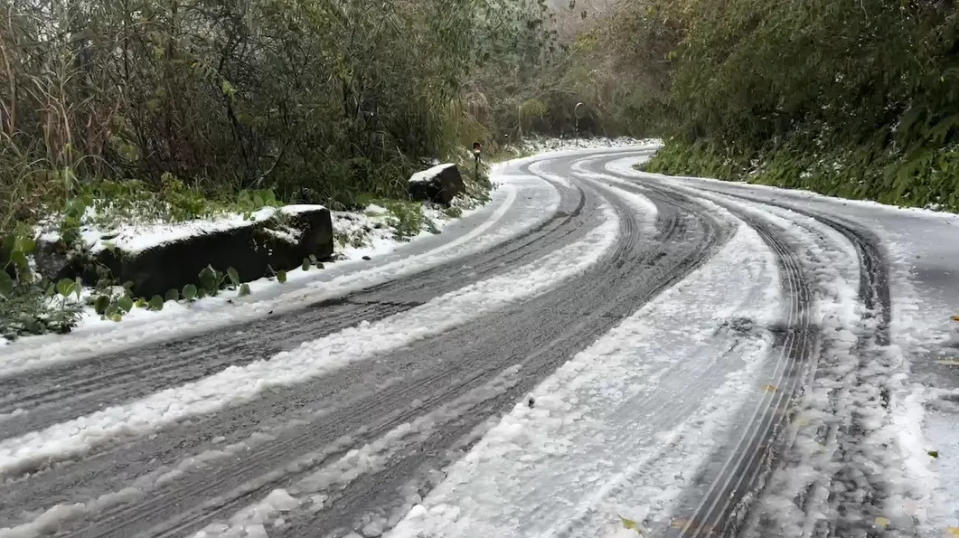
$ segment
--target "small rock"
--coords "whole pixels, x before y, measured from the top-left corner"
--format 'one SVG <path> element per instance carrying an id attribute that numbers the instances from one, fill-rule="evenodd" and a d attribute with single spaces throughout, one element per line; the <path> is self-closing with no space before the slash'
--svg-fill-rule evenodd
<path id="1" fill-rule="evenodd" d="M 371 259 L 371 257 L 369 256 L 363 256 L 362 259 L 366 261 L 370 261 Z"/>
<path id="2" fill-rule="evenodd" d="M 528 406 L 529 408 L 533 408 L 535 404 L 535 401 L 533 397 L 531 395 L 528 400 Z"/>

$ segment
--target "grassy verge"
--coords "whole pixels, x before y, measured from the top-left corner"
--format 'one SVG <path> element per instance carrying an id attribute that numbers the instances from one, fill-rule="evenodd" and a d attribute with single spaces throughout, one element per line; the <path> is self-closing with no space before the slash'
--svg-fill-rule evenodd
<path id="1" fill-rule="evenodd" d="M 826 195 L 852 199 L 869 200 L 904 207 L 920 207 L 959 212 L 959 147 L 923 148 L 906 154 L 868 143 L 859 145 L 819 143 L 811 146 L 788 142 L 770 149 L 748 152 L 713 146 L 705 143 L 689 143 L 671 139 L 642 169 L 646 171 L 674 175 L 687 175 L 753 183 L 793 189 L 805 189 Z"/>
<path id="2" fill-rule="evenodd" d="M 51 281 L 36 273 L 32 259 L 36 249 L 38 230 L 56 233 L 64 249 L 73 255 L 83 257 L 88 251 L 80 236 L 84 228 L 106 231 L 122 226 L 155 223 L 171 224 L 226 214 L 243 214 L 249 217 L 260 208 L 285 205 L 268 189 L 211 195 L 166 175 L 159 190 L 137 181 L 95 181 L 82 186 L 61 208 L 17 224 L 13 231 L 0 235 L 0 338 L 13 339 L 21 335 L 69 332 L 78 322 L 85 307 L 91 307 L 104 319 L 119 321 L 134 308 L 161 310 L 167 301 L 189 302 L 232 289 L 241 296 L 249 294 L 249 287 L 239 282 L 234 269 L 210 267 L 199 274 L 196 283 L 179 290 L 169 290 L 165 296 L 134 297 L 129 288 L 106 272 L 97 283 L 85 283 L 78 280 Z M 485 166 L 475 178 L 470 157 L 468 170 L 465 161 L 460 164 L 467 187 L 466 196 L 457 198 L 450 208 L 439 208 L 401 198 L 362 193 L 352 196 L 350 207 L 339 207 L 355 213 L 374 205 L 384 208 L 386 215 L 378 226 L 398 240 L 408 240 L 425 231 L 439 233 L 433 218 L 459 218 L 465 210 L 488 201 L 491 187 Z M 338 234 L 336 240 L 340 247 L 362 247 L 367 243 L 370 230 L 360 229 Z M 303 271 L 314 267 L 323 268 L 323 264 L 312 258 L 303 262 Z M 272 276 L 282 284 L 286 280 L 284 271 L 276 271 Z"/>

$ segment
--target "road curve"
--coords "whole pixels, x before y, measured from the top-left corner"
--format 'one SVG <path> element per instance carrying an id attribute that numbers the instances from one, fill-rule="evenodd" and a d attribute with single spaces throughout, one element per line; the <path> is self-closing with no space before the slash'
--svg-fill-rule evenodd
<path id="1" fill-rule="evenodd" d="M 857 330 L 858 340 L 855 351 L 859 363 L 853 378 L 842 381 L 849 385 L 876 388 L 878 409 L 868 419 L 877 422 L 877 415 L 890 415 L 890 391 L 882 379 L 864 379 L 874 365 L 899 361 L 885 355 L 884 347 L 891 343 L 890 327 L 892 313 L 889 266 L 880 240 L 862 225 L 782 196 L 758 196 L 742 186 L 692 180 L 668 179 L 652 174 L 629 175 L 628 180 L 647 188 L 695 192 L 726 208 L 761 235 L 779 258 L 782 284 L 790 302 L 790 313 L 782 334 L 783 381 L 748 414 L 747 428 L 714 455 L 714 464 L 701 471 L 699 478 L 702 487 L 688 493 L 675 518 L 682 523 L 662 530 L 663 534 L 686 537 L 739 536 L 747 526 L 753 536 L 780 535 L 776 514 L 750 513 L 784 454 L 790 449 L 792 423 L 799 402 L 818 368 L 828 372 L 830 344 L 822 341 L 808 311 L 813 304 L 813 288 L 830 286 L 813 268 L 805 267 L 798 254 L 809 250 L 810 243 L 837 249 L 819 230 L 808 225 L 807 219 L 843 238 L 857 253 L 859 280 L 858 298 L 863 318 Z M 816 438 L 823 447 L 834 446 L 834 474 L 816 477 L 795 501 L 806 506 L 815 488 L 830 492 L 827 499 L 833 518 L 807 512 L 815 521 L 815 536 L 890 536 L 915 535 L 914 528 L 877 529 L 876 521 L 884 520 L 885 481 L 863 451 L 865 433 L 869 428 L 859 412 L 843 418 L 845 411 L 835 403 L 832 412 L 837 416 Z M 791 222 L 788 229 L 773 224 L 763 213 Z M 830 391 L 829 401 L 838 401 L 842 383 Z"/>
<path id="2" fill-rule="evenodd" d="M 79 424 L 102 409 L 122 409 L 158 393 L 175 390 L 234 369 L 273 359 L 307 344 L 377 322 L 390 323 L 433 308 L 448 295 L 537 265 L 589 240 L 605 222 L 616 222 L 615 239 L 597 261 L 525 298 L 505 302 L 462 323 L 292 383 L 275 386 L 219 408 L 96 443 L 84 452 L 31 460 L 0 475 L 0 536 L 188 536 L 205 529 L 215 535 L 232 536 L 231 521 L 241 521 L 278 490 L 293 490 L 308 501 L 284 508 L 282 522 L 270 529 L 269 536 L 380 536 L 442 479 L 447 468 L 469 450 L 493 423 L 566 362 L 711 259 L 743 225 L 755 231 L 778 265 L 783 311 L 765 367 L 772 381 L 760 395 L 748 397 L 735 422 L 682 493 L 668 520 L 653 528 L 655 535 L 693 537 L 777 534 L 775 518 L 755 507 L 793 442 L 795 416 L 799 403 L 833 350 L 812 310 L 826 278 L 808 261 L 810 248 L 853 248 L 857 257 L 862 324 L 856 352 L 862 368 L 889 360 L 881 350 L 890 344 L 891 305 L 888 266 L 880 240 L 854 222 L 790 201 L 757 196 L 744 188 L 628 173 L 610 168 L 612 161 L 648 155 L 649 150 L 607 150 L 542 157 L 513 168 L 512 175 L 537 178 L 559 194 L 559 206 L 537 226 L 482 251 L 339 298 L 206 333 L 0 377 L 0 449 L 64 424 Z M 817 535 L 877 535 L 871 525 L 881 515 L 884 481 L 863 465 L 858 446 L 868 426 L 836 409 L 837 418 L 822 435 L 834 447 L 834 473 L 816 478 L 807 488 L 832 491 L 827 502 L 837 517 L 816 522 Z M 666 423 L 692 410 L 696 403 L 684 401 L 682 407 L 657 406 Z M 558 524 L 568 536 L 581 526 Z M 882 405 L 888 409 L 888 392 L 881 388 Z"/>
<path id="3" fill-rule="evenodd" d="M 645 230 L 647 217 L 613 192 L 588 181 L 558 182 L 582 156 L 549 159 L 521 173 L 544 176 L 562 194 L 559 209 L 542 226 L 484 252 L 333 301 L 237 327 L 0 379 L 0 413 L 26 410 L 3 418 L 1 439 L 16 440 L 38 430 L 261 359 L 360 323 L 391 319 L 446 293 L 536 261 L 585 237 L 599 223 L 606 207 L 616 214 L 620 226 L 614 247 L 583 273 L 557 283 L 547 291 L 411 345 L 347 365 L 323 376 L 265 392 L 257 399 L 162 427 L 148 435 L 123 437 L 94 447 L 88 454 L 45 461 L 7 476 L 0 497 L 0 526 L 29 535 L 38 529 L 69 536 L 184 536 L 230 516 L 276 489 L 293 485 L 328 468 L 356 448 L 374 443 L 407 424 L 429 424 L 398 442 L 386 460 L 341 486 L 318 487 L 312 508 L 292 511 L 279 534 L 293 536 L 344 536 L 370 526 L 372 514 L 389 515 L 413 491 L 425 494 L 437 474 L 480 435 L 484 424 L 503 413 L 566 360 L 708 259 L 730 236 L 731 226 L 685 194 L 665 190 L 645 193 L 657 208 L 654 230 Z M 224 456 L 224 446 L 244 449 Z"/>

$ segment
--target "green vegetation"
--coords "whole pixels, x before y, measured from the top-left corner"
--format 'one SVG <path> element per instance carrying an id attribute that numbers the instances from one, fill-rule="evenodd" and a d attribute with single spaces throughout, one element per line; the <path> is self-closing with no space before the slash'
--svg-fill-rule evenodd
<path id="1" fill-rule="evenodd" d="M 78 3 L 49 0 L 0 0 L 0 242 L 0 308 L 4 334 L 68 329 L 76 318 L 75 304 L 29 270 L 37 224 L 58 228 L 62 239 L 73 246 L 85 224 L 105 228 L 131 221 L 183 221 L 227 211 L 247 214 L 282 203 L 321 203 L 335 210 L 363 208 L 372 201 L 387 208 L 402 238 L 429 226 L 419 206 L 406 201 L 406 178 L 436 158 L 461 163 L 471 197 L 484 200 L 491 186 L 465 150 L 476 140 L 484 142 L 485 160 L 503 156 L 527 135 L 623 135 L 664 137 L 668 145 L 646 167 L 652 171 L 743 180 L 895 204 L 959 210 L 959 10 L 951 0 L 773 2 L 768 0 L 439 0 L 376 3 L 365 0 L 140 0 Z M 212 269 L 194 287 L 136 302 L 104 274 L 93 302 L 111 320 L 136 307 L 158 309 L 168 300 L 190 301 L 226 286 L 245 296 L 250 290 Z"/>
<path id="2" fill-rule="evenodd" d="M 63 280 L 53 283 L 34 274 L 28 259 L 34 252 L 36 245 L 31 235 L 22 232 L 15 235 L 8 235 L 0 244 L 0 337 L 11 338 L 24 334 L 40 334 L 48 332 L 69 332 L 79 317 L 82 282 L 72 280 Z"/>
<path id="3" fill-rule="evenodd" d="M 333 209 L 357 208 L 360 196 L 389 199 L 404 237 L 418 233 L 423 217 L 405 203 L 408 175 L 434 159 L 454 159 L 476 139 L 484 139 L 490 131 L 471 114 L 468 103 L 477 73 L 487 69 L 519 70 L 519 61 L 543 56 L 548 39 L 545 5 L 536 0 L 426 0 L 414 2 L 369 2 L 365 0 L 136 0 L 129 2 L 61 2 L 53 0 L 0 0 L 0 241 L 33 241 L 38 225 L 57 231 L 67 247 L 81 256 L 80 231 L 85 225 L 105 229 L 128 222 L 185 221 L 228 211 L 250 215 L 259 208 L 284 203 L 321 203 Z M 32 252 L 6 249 L 0 259 L 0 310 L 5 334 L 68 329 L 77 320 L 74 305 L 51 305 L 45 283 L 20 269 Z M 92 300 L 103 317 L 118 319 L 135 307 L 161 309 L 163 298 L 134 299 L 107 275 L 102 275 Z M 173 300 L 193 300 L 211 291 L 201 283 Z"/>
<path id="4" fill-rule="evenodd" d="M 646 167 L 652 171 L 743 180 L 907 206 L 932 206 L 959 212 L 959 10 L 954 2 L 921 0 L 840 2 L 825 0 L 781 3 L 768 0 L 623 0 L 618 2 L 581 0 L 559 3 L 548 26 L 554 33 L 556 49 L 534 68 L 510 75 L 488 68 L 478 78 L 488 90 L 478 101 L 486 104 L 497 140 L 512 139 L 533 132 L 555 134 L 590 133 L 664 137 L 668 146 Z"/>
<path id="5" fill-rule="evenodd" d="M 778 186 L 807 188 L 828 194 L 912 206 L 935 206 L 959 212 L 959 89 L 959 15 L 953 2 L 815 1 L 786 3 L 751 0 L 734 0 L 717 5 L 700 0 L 690 0 L 647 7 L 649 13 L 674 22 L 680 33 L 669 56 L 670 91 L 662 101 L 661 132 L 669 138 L 667 148 L 648 165 L 648 170 L 746 180 Z"/>
<path id="6" fill-rule="evenodd" d="M 352 207 L 359 192 L 396 199 L 405 197 L 405 179 L 428 159 L 448 157 L 486 132 L 466 106 L 473 75 L 488 66 L 516 70 L 520 50 L 526 59 L 540 56 L 548 34 L 542 29 L 546 8 L 535 0 L 432 0 L 376 3 L 363 0 L 135 0 L 131 2 L 64 3 L 51 0 L 0 0 L 0 235 L 9 235 L 18 223 L 32 223 L 64 211 L 74 198 L 94 194 L 104 200 L 121 193 L 138 204 L 111 208 L 123 216 L 128 211 L 151 210 L 153 197 L 163 201 L 156 217 L 183 219 L 205 214 L 242 193 L 270 189 L 282 201 L 323 203 L 334 209 Z"/>
<path id="7" fill-rule="evenodd" d="M 659 0 L 619 1 L 471 0 L 373 3 L 362 0 L 142 0 L 68 5 L 52 1 L 0 0 L 0 236 L 52 214 L 74 214 L 75 198 L 109 220 L 142 214 L 177 221 L 242 205 L 257 207 L 254 192 L 270 192 L 261 202 L 317 202 L 338 209 L 357 207 L 361 197 L 404 199 L 407 175 L 432 158 L 453 159 L 474 140 L 486 141 L 487 156 L 531 133 L 664 136 L 670 148 L 649 166 L 656 170 L 717 175 L 912 205 L 938 204 L 957 210 L 955 159 L 959 121 L 959 19 L 952 1 L 773 2 L 768 0 Z"/>

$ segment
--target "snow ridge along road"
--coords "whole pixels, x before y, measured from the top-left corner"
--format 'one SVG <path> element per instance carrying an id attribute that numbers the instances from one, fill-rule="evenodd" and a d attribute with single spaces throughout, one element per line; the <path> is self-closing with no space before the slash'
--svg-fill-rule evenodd
<path id="1" fill-rule="evenodd" d="M 382 518 L 400 514 L 406 503 L 401 492 L 426 488 L 433 473 L 449 464 L 489 418 L 497 416 L 580 349 L 702 263 L 729 238 L 730 227 L 705 213 L 700 205 L 681 195 L 619 198 L 590 184 L 569 185 L 553 182 L 562 199 L 559 210 L 542 225 L 519 238 L 437 269 L 355 294 L 347 302 L 319 304 L 305 312 L 206 335 L 202 348 L 175 344 L 125 352 L 123 356 L 97 357 L 5 378 L 6 386 L 24 397 L 6 400 L 7 408 L 24 409 L 5 418 L 3 449 L 6 485 L 0 506 L 1 535 L 31 535 L 42 530 L 82 536 L 183 535 L 224 519 L 276 489 L 297 484 L 342 457 L 423 416 L 437 417 L 427 432 L 393 450 L 389 464 L 359 475 L 331 490 L 298 491 L 299 501 L 277 533 L 313 536 L 318 528 L 340 536 L 367 525 L 371 512 Z M 253 365 L 277 350 L 268 342 L 306 341 L 291 353 L 309 353 L 311 342 L 349 334 L 351 322 L 363 328 L 416 320 L 417 311 L 430 312 L 436 297 L 504 276 L 523 284 L 523 278 L 508 271 L 540 262 L 563 268 L 581 257 L 590 263 L 533 295 L 477 311 L 477 318 L 355 361 L 347 361 L 317 377 L 271 386 L 234 402 L 194 414 L 172 407 L 174 422 L 145 423 L 120 411 L 109 425 L 110 407 L 134 409 L 153 398 Z M 61 435 L 72 432 L 96 442 L 61 450 Z M 469 413 L 445 413 L 443 408 L 466 397 Z M 578 156 L 548 162 L 561 175 Z M 494 380 L 518 368 L 515 382 L 494 384 Z M 99 383 L 90 375 L 105 366 L 111 378 Z M 615 224 L 615 234 L 602 233 L 603 222 Z M 601 237 L 613 240 L 608 250 L 599 247 Z M 526 166 L 516 177 L 536 175 Z M 332 325 L 320 313 L 332 309 Z M 569 247 L 593 245 L 582 253 Z"/>
<path id="2" fill-rule="evenodd" d="M 697 505 L 692 494 L 676 513 L 692 514 L 677 526 L 681 536 L 733 535 L 764 536 L 917 536 L 916 526 L 927 507 L 921 506 L 922 486 L 906 473 L 909 446 L 900 445 L 894 425 L 895 397 L 905 400 L 908 393 L 896 390 L 904 376 L 902 351 L 893 344 L 890 329 L 892 317 L 889 264 L 879 237 L 859 223 L 836 215 L 835 207 L 848 204 L 820 198 L 808 203 L 808 194 L 771 191 L 691 178 L 672 178 L 623 170 L 623 162 L 606 166 L 645 183 L 699 194 L 729 208 L 757 230 L 771 227 L 788 248 L 783 257 L 793 257 L 805 272 L 803 285 L 814 299 L 807 306 L 822 323 L 820 340 L 807 356 L 806 373 L 798 372 L 795 379 L 809 376 L 801 390 L 794 393 L 792 403 L 778 414 L 776 430 L 766 440 L 767 463 L 742 474 L 744 470 L 729 472 L 729 463 L 744 459 L 739 448 L 729 451 L 714 482 L 737 480 L 754 485 L 742 492 L 732 488 L 717 494 L 711 488 Z"/>
<path id="3" fill-rule="evenodd" d="M 631 165 L 650 154 L 651 148 L 566 152 L 517 161 L 501 168 L 499 206 L 470 221 L 484 234 L 462 230 L 365 271 L 339 274 L 321 285 L 343 284 L 342 293 L 305 282 L 292 300 L 277 295 L 260 305 L 276 312 L 234 317 L 232 326 L 202 325 L 181 337 L 50 361 L 19 348 L 16 365 L 0 371 L 0 535 L 269 537 L 622 536 L 829 536 L 915 536 L 915 516 L 900 508 L 915 497 L 900 466 L 887 429 L 901 395 L 901 355 L 894 344 L 889 265 L 881 238 L 822 203 L 736 185 L 637 173 Z M 64 350 L 67 345 L 47 342 L 45 349 Z"/>

